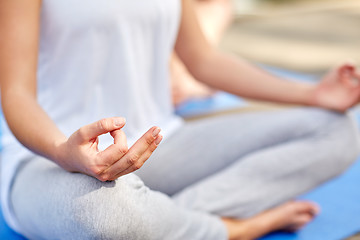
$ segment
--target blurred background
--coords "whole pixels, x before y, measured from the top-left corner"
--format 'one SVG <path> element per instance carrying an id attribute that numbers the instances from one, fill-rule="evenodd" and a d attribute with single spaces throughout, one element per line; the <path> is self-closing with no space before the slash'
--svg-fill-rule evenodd
<path id="1" fill-rule="evenodd" d="M 360 0 L 233 0 L 235 8 L 235 20 L 225 35 L 221 43 L 221 48 L 227 51 L 235 53 L 251 61 L 298 72 L 316 74 L 320 74 L 340 62 L 350 59 L 359 65 L 360 61 Z"/>

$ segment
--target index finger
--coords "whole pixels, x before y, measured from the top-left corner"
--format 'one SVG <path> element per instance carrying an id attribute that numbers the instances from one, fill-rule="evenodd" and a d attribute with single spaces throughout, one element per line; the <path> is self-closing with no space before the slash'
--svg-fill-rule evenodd
<path id="1" fill-rule="evenodd" d="M 157 127 L 153 127 L 145 133 L 142 137 L 138 139 L 135 143 L 129 150 L 128 155 L 132 155 L 135 159 L 136 157 L 134 156 L 138 156 L 138 158 L 145 152 L 154 141 L 160 133 L 161 129 Z"/>
<path id="2" fill-rule="evenodd" d="M 159 138 L 158 137 L 161 130 L 157 127 L 153 127 L 149 130 L 139 139 L 136 142 L 123 157 L 116 162 L 103 173 L 106 174 L 109 179 L 111 179 L 118 175 L 118 173 L 122 172 L 134 165 L 139 166 L 137 165 L 138 163 L 140 167 L 143 163 L 141 161 L 143 156 L 152 145 L 154 145 L 154 141 Z"/>

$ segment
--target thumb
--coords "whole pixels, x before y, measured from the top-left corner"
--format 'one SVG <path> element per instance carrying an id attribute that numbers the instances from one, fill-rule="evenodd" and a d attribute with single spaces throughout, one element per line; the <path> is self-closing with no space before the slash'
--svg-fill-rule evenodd
<path id="1" fill-rule="evenodd" d="M 114 117 L 112 118 L 108 118 L 102 119 L 98 121 L 85 126 L 84 126 L 78 130 L 79 136 L 82 142 L 85 142 L 98 137 L 98 136 L 120 129 L 124 126 L 126 122 L 125 118 L 119 117 Z"/>

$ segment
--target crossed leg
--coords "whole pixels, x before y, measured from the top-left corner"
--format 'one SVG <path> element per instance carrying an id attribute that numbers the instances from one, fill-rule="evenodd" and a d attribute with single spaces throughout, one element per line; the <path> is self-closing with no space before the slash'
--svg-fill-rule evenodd
<path id="1" fill-rule="evenodd" d="M 340 174 L 348 168 L 356 159 L 359 152 L 358 132 L 353 121 L 349 116 L 314 108 L 299 109 L 274 112 L 230 115 L 189 123 L 180 131 L 163 144 L 144 167 L 137 173 L 150 188 L 166 193 L 174 199 L 176 203 L 187 208 L 212 213 L 219 216 L 240 219 L 250 218 L 257 215 L 266 210 L 282 204 Z M 307 208 L 310 212 L 317 208 L 313 205 Z M 301 217 L 309 220 L 309 216 Z"/>
<path id="2" fill-rule="evenodd" d="M 46 159 L 36 158 L 29 161 L 20 168 L 12 189 L 11 199 L 16 217 L 22 227 L 21 232 L 30 239 L 172 239 L 176 240 L 185 239 L 252 239 L 271 231 L 279 229 L 296 229 L 312 219 L 318 210 L 315 204 L 304 202 L 292 202 L 281 205 L 298 195 L 341 173 L 354 161 L 359 151 L 357 133 L 350 118 L 343 115 L 315 109 L 301 109 L 282 112 L 226 117 L 191 123 L 182 128 L 162 145 L 139 174 L 150 187 L 161 192 L 150 190 L 135 174 L 130 174 L 110 183 L 104 183 L 82 174 L 68 173 Z"/>

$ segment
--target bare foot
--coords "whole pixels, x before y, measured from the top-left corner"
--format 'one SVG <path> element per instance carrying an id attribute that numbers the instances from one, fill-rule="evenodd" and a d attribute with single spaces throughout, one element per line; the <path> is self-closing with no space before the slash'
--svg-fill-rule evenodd
<path id="1" fill-rule="evenodd" d="M 292 232 L 300 229 L 308 223 L 318 214 L 320 210 L 317 204 L 305 201 L 292 201 L 264 212 L 251 218 L 243 220 L 228 219 L 224 218 L 223 220 L 229 231 L 229 240 L 235 239 L 248 240 L 258 238 L 268 233 L 279 230 Z"/>

